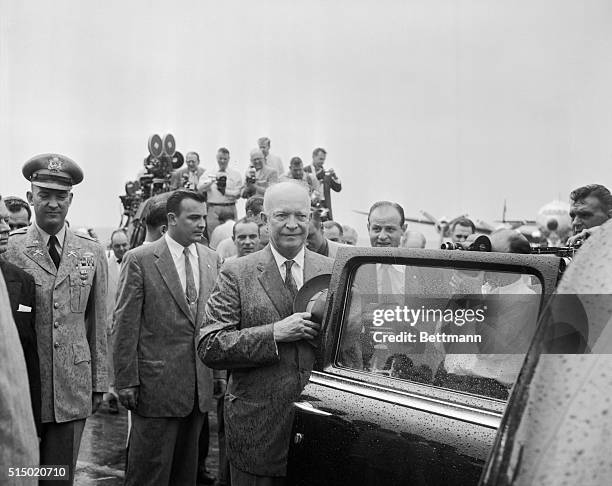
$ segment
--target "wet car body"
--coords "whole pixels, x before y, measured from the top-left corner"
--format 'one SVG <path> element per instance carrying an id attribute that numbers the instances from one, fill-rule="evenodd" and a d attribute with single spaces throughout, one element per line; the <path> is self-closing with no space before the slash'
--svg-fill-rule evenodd
<path id="1" fill-rule="evenodd" d="M 398 379 L 384 372 L 350 368 L 339 363 L 340 348 L 351 300 L 351 288 L 359 268 L 374 264 L 404 265 L 408 268 L 508 272 L 529 274 L 541 284 L 541 307 L 555 288 L 563 262 L 554 256 L 516 255 L 455 251 L 354 248 L 341 250 L 336 259 L 327 299 L 324 332 L 311 378 L 295 408 L 296 413 L 289 454 L 288 483 L 298 485 L 335 485 L 348 484 L 371 485 L 462 485 L 477 484 L 492 446 L 506 406 L 505 400 L 445 388 L 417 379 Z"/>

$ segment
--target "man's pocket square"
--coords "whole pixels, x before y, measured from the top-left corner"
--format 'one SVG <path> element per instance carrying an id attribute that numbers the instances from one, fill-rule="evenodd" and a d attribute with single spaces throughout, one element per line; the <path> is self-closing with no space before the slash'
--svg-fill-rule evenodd
<path id="1" fill-rule="evenodd" d="M 21 312 L 32 312 L 32 308 L 31 307 L 20 304 L 19 305 L 18 310 L 16 311 Z"/>

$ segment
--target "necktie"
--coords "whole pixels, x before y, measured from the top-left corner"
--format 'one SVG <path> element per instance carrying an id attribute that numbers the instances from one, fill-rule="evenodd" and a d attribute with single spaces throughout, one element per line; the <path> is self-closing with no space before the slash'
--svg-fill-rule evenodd
<path id="1" fill-rule="evenodd" d="M 194 315 L 195 315 L 197 308 L 197 293 L 194 276 L 192 268 L 189 257 L 190 253 L 189 248 L 185 246 L 184 250 L 185 266 L 186 282 L 186 286 L 185 291 L 187 302 Z"/>
<path id="2" fill-rule="evenodd" d="M 297 286 L 292 274 L 291 269 L 295 261 L 293 260 L 286 260 L 285 263 L 286 270 L 285 281 L 285 287 L 288 289 L 292 296 L 294 299 L 298 291 Z"/>
<path id="3" fill-rule="evenodd" d="M 55 235 L 51 235 L 48 241 L 48 251 L 51 258 L 57 270 L 59 267 L 61 258 L 56 246 L 59 244 L 57 237 Z"/>

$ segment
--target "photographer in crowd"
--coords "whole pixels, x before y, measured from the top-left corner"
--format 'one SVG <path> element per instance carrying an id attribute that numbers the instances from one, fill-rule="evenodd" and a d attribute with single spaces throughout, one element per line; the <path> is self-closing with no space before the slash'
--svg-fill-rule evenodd
<path id="1" fill-rule="evenodd" d="M 197 188 L 198 192 L 205 193 L 207 200 L 207 214 L 206 218 L 207 232 L 210 238 L 214 230 L 220 223 L 219 215 L 222 213 L 232 212 L 232 216 L 228 219 L 237 220 L 236 200 L 239 198 L 242 191 L 242 177 L 238 172 L 228 167 L 230 158 L 230 153 L 227 148 L 222 147 L 218 149 L 216 156 L 218 167 L 217 171 L 208 173 L 205 177 L 202 178 Z"/>
<path id="2" fill-rule="evenodd" d="M 327 153 L 325 149 L 319 147 L 314 149 L 312 156 L 312 165 L 306 166 L 303 170 L 309 174 L 314 174 L 317 180 L 322 184 L 323 188 L 319 204 L 321 208 L 327 209 L 327 219 L 333 219 L 331 200 L 331 191 L 340 192 L 342 188 L 340 180 L 333 169 L 325 169 L 323 165 L 326 159 Z"/>
<path id="3" fill-rule="evenodd" d="M 199 180 L 206 170 L 199 166 L 200 162 L 199 154 L 196 152 L 187 152 L 185 159 L 186 166 L 178 169 L 172 172 L 170 187 L 172 191 L 181 188 L 195 190 L 198 186 Z"/>
<path id="4" fill-rule="evenodd" d="M 474 222 L 468 218 L 464 217 L 459 217 L 451 222 L 450 229 L 450 233 L 451 239 L 453 243 L 461 243 L 465 242 L 468 237 L 476 232 L 476 228 Z"/>
<path id="5" fill-rule="evenodd" d="M 263 196 L 266 190 L 269 186 L 278 182 L 278 173 L 276 170 L 265 165 L 265 157 L 263 153 L 260 149 L 253 149 L 250 154 L 250 165 L 245 177 L 245 187 L 242 192 L 242 197 L 247 198 L 256 195 Z"/>
<path id="6" fill-rule="evenodd" d="M 258 139 L 258 145 L 259 149 L 263 154 L 265 158 L 265 164 L 266 166 L 275 170 L 279 176 L 284 173 L 284 167 L 282 161 L 278 155 L 270 153 L 271 140 L 267 137 L 262 137 Z"/>
<path id="7" fill-rule="evenodd" d="M 291 159 L 288 173 L 284 174 L 279 177 L 279 182 L 288 181 L 293 181 L 302 184 L 308 190 L 311 197 L 311 201 L 320 199 L 319 182 L 312 173 L 305 173 L 303 163 L 301 157 L 294 157 Z"/>

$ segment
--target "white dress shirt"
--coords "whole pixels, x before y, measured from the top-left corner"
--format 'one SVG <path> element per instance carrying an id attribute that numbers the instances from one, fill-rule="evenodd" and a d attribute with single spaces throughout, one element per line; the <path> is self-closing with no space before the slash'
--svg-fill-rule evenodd
<path id="1" fill-rule="evenodd" d="M 392 291 L 393 295 L 405 295 L 405 273 L 406 267 L 402 265 L 376 264 L 377 276 L 377 286 L 379 294 L 383 294 L 383 271 L 388 271 L 390 278 Z"/>
<path id="2" fill-rule="evenodd" d="M 169 235 L 169 233 L 165 233 L 164 237 L 171 253 L 184 293 L 186 292 L 186 275 L 184 255 L 184 251 L 185 247 L 174 240 Z M 199 285 L 200 281 L 199 276 L 199 263 L 196 244 L 193 243 L 186 248 L 189 248 L 189 258 L 193 273 L 196 289 L 199 296 Z"/>
<path id="3" fill-rule="evenodd" d="M 304 258 L 305 252 L 304 245 L 293 259 L 294 263 L 290 269 L 298 290 L 303 286 L 304 280 Z M 269 244 L 283 282 L 285 280 L 286 272 L 286 267 L 284 263 L 289 260 L 281 255 L 274 247 L 273 244 Z"/>

